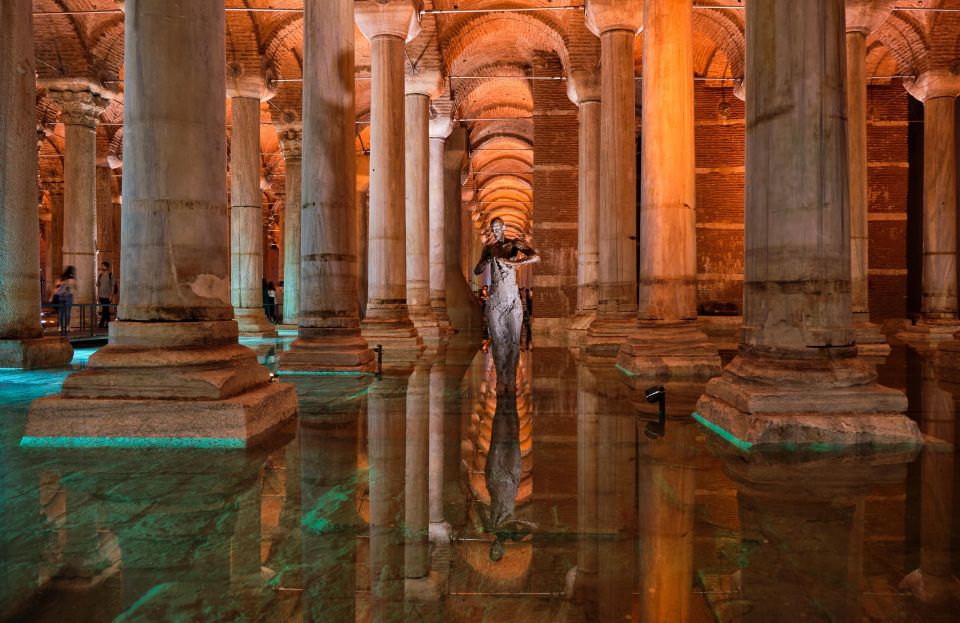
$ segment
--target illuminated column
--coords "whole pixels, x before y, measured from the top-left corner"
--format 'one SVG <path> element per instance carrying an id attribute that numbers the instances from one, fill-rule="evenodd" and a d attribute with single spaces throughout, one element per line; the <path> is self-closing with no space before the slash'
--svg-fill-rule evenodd
<path id="1" fill-rule="evenodd" d="M 231 230 L 231 300 L 241 336 L 270 337 L 277 335 L 276 329 L 265 315 L 263 291 L 263 217 L 260 182 L 260 103 L 273 97 L 266 81 L 258 76 L 229 76 L 227 93 L 231 100 L 231 140 L 230 159 L 231 179 L 230 186 L 231 208 L 230 226 Z"/>
<path id="2" fill-rule="evenodd" d="M 697 325 L 696 183 L 694 137 L 694 104 L 692 4 L 686 0 L 646 0 L 644 4 L 641 199 L 640 222 L 640 252 L 638 325 L 618 355 L 618 365 L 631 374 L 659 378 L 708 378 L 720 374 L 721 364 L 718 350 Z"/>
<path id="3" fill-rule="evenodd" d="M 430 571 L 428 531 L 429 515 L 429 471 L 430 413 L 429 404 L 430 374 L 429 366 L 421 360 L 410 377 L 406 397 L 405 522 L 406 526 L 405 573 L 406 580 L 426 578 Z"/>
<path id="4" fill-rule="evenodd" d="M 579 155 L 577 281 L 578 285 L 576 315 L 568 328 L 577 341 L 584 338 L 586 331 L 596 317 L 598 293 L 597 283 L 599 262 L 599 236 L 601 126 L 601 89 L 599 72 L 574 69 L 568 79 L 568 96 L 579 108 Z"/>
<path id="5" fill-rule="evenodd" d="M 454 332 L 447 310 L 446 285 L 446 230 L 445 207 L 446 198 L 445 179 L 445 154 L 446 140 L 455 126 L 450 116 L 439 116 L 429 122 L 429 155 L 430 159 L 429 170 L 429 246 L 430 300 L 440 328 L 445 334 Z"/>
<path id="6" fill-rule="evenodd" d="M 65 338 L 43 338 L 40 322 L 40 263 L 37 198 L 37 144 L 34 58 L 32 32 L 32 5 L 30 0 L 16 0 L 0 4 L 0 181 L 0 280 L 0 367 L 35 368 L 67 365 L 74 351 Z"/>
<path id="7" fill-rule="evenodd" d="M 88 83 L 52 85 L 47 94 L 59 104 L 65 132 L 63 170 L 64 181 L 63 244 L 63 267 L 74 266 L 76 270 L 77 287 L 73 300 L 74 305 L 88 305 L 96 302 L 95 291 L 97 270 L 96 209 L 96 166 L 97 148 L 96 131 L 98 119 L 110 101 L 98 92 L 93 91 Z M 81 316 L 75 309 L 72 315 L 72 324 L 77 326 Z M 93 319 L 89 317 L 90 310 L 84 310 L 88 323 Z"/>
<path id="8" fill-rule="evenodd" d="M 609 359 L 616 356 L 621 346 L 633 329 L 637 311 L 636 298 L 637 284 L 636 249 L 636 142 L 634 45 L 642 20 L 642 0 L 592 0 L 586 7 L 587 26 L 601 38 L 601 96 L 600 213 L 604 215 L 599 224 L 599 263 L 597 316 L 587 334 L 587 356 Z"/>
<path id="9" fill-rule="evenodd" d="M 751 0 L 746 6 L 747 30 L 746 181 L 744 316 L 738 355 L 720 377 L 710 381 L 696 408 L 702 419 L 744 441 L 755 444 L 810 443 L 828 440 L 833 443 L 919 443 L 917 425 L 902 414 L 908 405 L 903 393 L 876 384 L 876 375 L 857 354 L 850 303 L 850 255 L 844 54 L 844 5 L 838 0 L 812 0 L 801 5 L 790 0 Z"/>
<path id="10" fill-rule="evenodd" d="M 955 127 L 956 123 L 955 112 L 956 98 L 960 91 L 960 77 L 947 70 L 932 70 L 926 72 L 907 88 L 911 95 L 924 103 L 923 266 L 923 283 L 922 316 L 918 324 L 901 333 L 906 340 L 950 340 L 959 328 L 957 294 L 957 171 Z"/>
<path id="11" fill-rule="evenodd" d="M 439 340 L 442 332 L 437 316 L 431 304 L 430 277 L 431 266 L 430 257 L 430 184 L 430 100 L 442 90 L 442 80 L 439 71 L 423 71 L 406 75 L 405 118 L 406 137 L 405 144 L 405 173 L 406 203 L 405 207 L 406 245 L 406 291 L 409 314 L 421 338 L 435 342 Z"/>
<path id="12" fill-rule="evenodd" d="M 283 298 L 283 324 L 296 327 L 298 323 L 301 252 L 301 169 L 302 147 L 302 127 L 286 127 L 279 134 L 285 165 L 284 263 L 283 274 L 284 285 Z"/>
<path id="13" fill-rule="evenodd" d="M 319 371 L 327 370 L 368 371 L 375 367 L 374 355 L 360 334 L 357 295 L 359 280 L 356 189 L 354 74 L 354 2 L 350 0 L 308 0 L 304 6 L 303 130 L 301 208 L 301 256 L 299 290 L 299 337 L 279 358 L 280 370 Z"/>
<path id="14" fill-rule="evenodd" d="M 297 401 L 294 386 L 270 382 L 270 370 L 258 364 L 255 352 L 238 344 L 238 330 L 230 303 L 229 250 L 226 197 L 225 82 L 225 0 L 195 0 L 178 4 L 163 0 L 127 0 L 125 17 L 124 150 L 122 270 L 118 319 L 110 324 L 110 344 L 95 353 L 84 370 L 73 373 L 64 381 L 61 395 L 39 399 L 32 404 L 23 445 L 42 437 L 47 445 L 78 437 L 106 445 L 163 443 L 166 438 L 187 438 L 193 443 L 238 447 L 263 434 L 296 413 Z M 184 94 L 191 94 L 190 105 L 184 105 Z"/>
<path id="15" fill-rule="evenodd" d="M 869 321 L 868 248 L 869 244 L 868 213 L 867 101 L 866 39 L 889 15 L 897 0 L 857 0 L 846 2 L 847 112 L 848 124 L 851 252 L 851 300 L 857 344 L 861 354 L 886 355 L 890 349 L 881 330 Z"/>
<path id="16" fill-rule="evenodd" d="M 409 316 L 407 301 L 406 274 L 405 192 L 404 107 L 404 63 L 405 41 L 420 32 L 417 8 L 412 0 L 395 0 L 383 3 L 373 0 L 364 0 L 356 4 L 356 21 L 361 32 L 371 41 L 371 162 L 369 230 L 369 297 L 366 316 L 361 324 L 362 333 L 369 343 L 383 345 L 385 360 L 414 360 L 423 349 L 423 342 Z"/>

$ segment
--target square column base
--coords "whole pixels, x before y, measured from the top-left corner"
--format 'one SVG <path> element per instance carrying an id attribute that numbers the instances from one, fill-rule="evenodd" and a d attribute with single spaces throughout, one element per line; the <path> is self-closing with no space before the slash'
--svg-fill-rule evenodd
<path id="1" fill-rule="evenodd" d="M 917 424 L 905 416 L 907 401 L 904 393 L 876 384 L 876 375 L 863 360 L 847 355 L 840 357 L 818 356 L 788 358 L 741 353 L 724 371 L 723 375 L 710 381 L 697 404 L 695 418 L 708 428 L 745 452 L 759 446 L 773 449 L 812 445 L 821 448 L 863 445 L 890 445 L 919 446 L 922 442 Z"/>
<path id="2" fill-rule="evenodd" d="M 954 340 L 942 342 L 939 345 L 936 363 L 938 377 L 941 382 L 950 383 L 960 385 L 960 340 Z"/>
<path id="3" fill-rule="evenodd" d="M 402 317 L 392 318 L 369 318 L 361 321 L 361 335 L 371 347 L 382 346 L 383 350 L 383 362 L 393 364 L 404 364 L 413 362 L 418 358 L 425 348 L 422 338 L 405 313 Z"/>
<path id="4" fill-rule="evenodd" d="M 0 368 L 11 368 L 32 369 L 69 366 L 73 356 L 73 348 L 65 337 L 42 337 L 31 339 L 0 339 Z"/>
<path id="5" fill-rule="evenodd" d="M 588 333 L 590 327 L 596 319 L 595 312 L 590 311 L 588 312 L 578 312 L 567 326 L 567 341 L 569 345 L 574 346 L 583 347 L 586 345 Z"/>
<path id="6" fill-rule="evenodd" d="M 289 349 L 279 354 L 279 369 L 283 372 L 352 372 L 361 373 L 376 371 L 376 357 L 356 328 L 346 331 L 302 328 L 298 339 L 294 340 Z"/>
<path id="7" fill-rule="evenodd" d="M 634 329 L 636 322 L 634 317 L 615 318 L 607 319 L 598 316 L 590 326 L 588 330 L 584 349 L 586 356 L 586 363 L 591 364 L 600 364 L 615 363 L 621 348 L 627 341 Z"/>
<path id="8" fill-rule="evenodd" d="M 952 340 L 955 333 L 960 330 L 960 322 L 954 321 L 945 322 L 936 322 L 934 323 L 922 321 L 905 329 L 897 334 L 897 338 L 908 343 L 935 343 Z"/>
<path id="9" fill-rule="evenodd" d="M 718 350 L 698 327 L 695 321 L 676 323 L 642 323 L 621 348 L 617 358 L 617 365 L 630 375 L 653 380 L 682 379 L 706 380 L 721 374 L 721 362 Z"/>
<path id="10" fill-rule="evenodd" d="M 246 337 L 269 338 L 278 336 L 276 325 L 272 324 L 267 318 L 263 308 L 235 308 L 234 313 L 238 328 L 240 337 Z"/>

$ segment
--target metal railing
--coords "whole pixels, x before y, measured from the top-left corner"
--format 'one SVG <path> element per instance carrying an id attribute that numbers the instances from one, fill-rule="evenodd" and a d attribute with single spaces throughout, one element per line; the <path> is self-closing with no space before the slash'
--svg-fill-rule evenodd
<path id="1" fill-rule="evenodd" d="M 57 303 L 42 303 L 41 308 L 41 322 L 45 335 L 64 335 L 71 338 L 105 336 L 109 333 L 107 328 L 99 326 L 103 309 L 108 308 L 110 321 L 116 318 L 117 305 L 113 304 L 89 303 L 73 303 L 70 307 L 70 324 L 65 328 L 60 326 L 60 318 L 62 305 Z"/>

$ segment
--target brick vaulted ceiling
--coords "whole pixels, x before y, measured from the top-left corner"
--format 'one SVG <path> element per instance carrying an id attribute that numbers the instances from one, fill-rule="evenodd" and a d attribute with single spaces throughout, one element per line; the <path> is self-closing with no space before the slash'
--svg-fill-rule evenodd
<path id="1" fill-rule="evenodd" d="M 478 227 L 494 216 L 503 216 L 518 232 L 530 230 L 534 149 L 532 117 L 536 109 L 530 77 L 535 76 L 534 59 L 547 55 L 556 59 L 557 79 L 573 69 L 596 69 L 599 57 L 599 41 L 583 27 L 583 0 L 425 0 L 421 34 L 407 45 L 408 66 L 439 68 L 445 77 L 445 93 L 432 104 L 435 114 L 450 114 L 468 126 L 470 141 L 466 205 Z M 85 79 L 114 94 L 98 129 L 98 155 L 114 167 L 114 192 L 118 197 L 122 175 L 123 57 L 123 15 L 116 0 L 34 0 L 35 45 L 39 83 L 37 117 L 45 138 L 41 145 L 41 182 L 52 186 L 62 179 L 63 130 L 56 105 L 47 98 L 43 86 L 50 80 Z M 275 127 L 299 119 L 302 88 L 300 81 L 303 53 L 302 0 L 227 0 L 227 64 L 248 71 L 265 71 L 278 80 L 274 99 L 264 105 L 261 137 L 265 215 L 275 223 L 282 201 L 284 166 Z M 954 68 L 960 58 L 960 13 L 924 11 L 895 11 L 868 41 L 868 70 L 872 76 L 916 75 L 928 69 Z M 694 0 L 694 66 L 697 77 L 740 79 L 744 71 L 744 17 L 741 0 Z M 369 133 L 362 121 L 368 120 L 370 103 L 370 44 L 356 31 L 357 152 L 369 149 Z M 916 8 L 960 8 L 960 0 L 904 0 L 901 5 Z M 642 34 L 637 40 L 635 60 L 638 74 L 642 69 Z M 548 9 L 523 12 L 490 12 L 505 8 Z M 480 200 L 487 207 L 481 215 L 477 207 Z"/>

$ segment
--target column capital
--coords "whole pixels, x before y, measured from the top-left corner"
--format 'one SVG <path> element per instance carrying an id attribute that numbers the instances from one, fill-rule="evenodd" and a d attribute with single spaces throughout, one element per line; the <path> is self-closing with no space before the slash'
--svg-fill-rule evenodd
<path id="1" fill-rule="evenodd" d="M 889 16 L 898 2 L 897 0 L 845 0 L 846 33 L 860 33 L 868 35 L 878 28 Z"/>
<path id="2" fill-rule="evenodd" d="M 267 102 L 276 95 L 276 86 L 277 72 L 272 66 L 266 63 L 257 68 L 250 68 L 239 62 L 232 62 L 227 64 L 226 77 L 226 93 L 228 98 L 244 97 L 253 99 L 257 99 L 261 102 Z"/>
<path id="3" fill-rule="evenodd" d="M 944 97 L 957 97 L 960 93 L 960 76 L 944 69 L 926 71 L 913 81 L 905 80 L 904 85 L 907 91 L 915 98 L 923 102 L 933 98 Z"/>
<path id="4" fill-rule="evenodd" d="M 67 125 L 79 125 L 95 129 L 99 118 L 109 104 L 109 98 L 89 90 L 60 90 L 50 87 L 47 95 L 57 103 L 61 111 L 61 122 Z"/>
<path id="5" fill-rule="evenodd" d="M 414 39 L 420 32 L 420 11 L 422 7 L 422 0 L 360 0 L 355 3 L 354 10 L 356 24 L 367 39 L 372 39 L 378 36 L 395 36 L 407 41 Z"/>
<path id="6" fill-rule="evenodd" d="M 282 152 L 285 161 L 300 160 L 302 156 L 302 127 L 293 125 L 290 125 L 283 128 L 278 128 L 278 135 Z"/>
<path id="7" fill-rule="evenodd" d="M 417 94 L 426 96 L 432 99 L 440 95 L 443 90 L 443 78 L 440 71 L 432 69 L 425 70 L 421 69 L 414 72 L 407 72 L 405 76 L 405 94 L 410 95 Z"/>
<path id="8" fill-rule="evenodd" d="M 606 32 L 621 30 L 631 31 L 636 34 L 642 30 L 643 17 L 642 6 L 642 0 L 588 0 L 586 5 L 585 16 L 587 27 L 595 34 L 599 36 Z"/>
<path id="9" fill-rule="evenodd" d="M 429 125 L 429 137 L 432 139 L 436 139 L 445 140 L 452 132 L 456 125 L 455 120 L 450 116 L 438 116 L 430 120 Z"/>
<path id="10" fill-rule="evenodd" d="M 575 69 L 569 72 L 567 83 L 567 94 L 569 99 L 578 106 L 586 102 L 599 102 L 601 98 L 601 76 L 599 71 L 594 71 L 579 69 Z"/>

